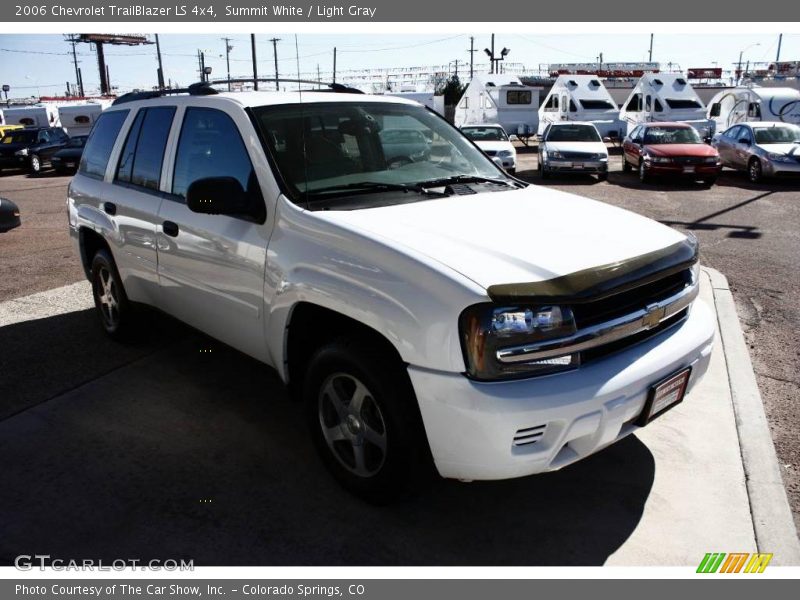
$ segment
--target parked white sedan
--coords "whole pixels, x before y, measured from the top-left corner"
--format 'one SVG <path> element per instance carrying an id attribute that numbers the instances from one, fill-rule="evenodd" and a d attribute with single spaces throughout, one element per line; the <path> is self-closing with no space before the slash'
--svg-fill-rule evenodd
<path id="1" fill-rule="evenodd" d="M 551 123 L 543 132 L 539 146 L 538 167 L 541 176 L 544 180 L 554 173 L 594 173 L 602 180 L 606 179 L 608 174 L 608 151 L 597 129 L 593 123 L 585 122 L 565 122 L 561 123 Z"/>
<path id="2" fill-rule="evenodd" d="M 502 126 L 498 124 L 488 124 L 484 125 L 468 125 L 461 128 L 462 133 L 471 140 L 487 155 L 506 170 L 509 174 L 514 174 L 516 169 L 516 151 L 507 134 Z"/>

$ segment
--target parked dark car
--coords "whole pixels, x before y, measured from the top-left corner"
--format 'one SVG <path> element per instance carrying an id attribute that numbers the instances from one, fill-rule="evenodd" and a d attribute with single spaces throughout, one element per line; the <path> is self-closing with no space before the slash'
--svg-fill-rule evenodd
<path id="1" fill-rule="evenodd" d="M 630 171 L 636 169 L 642 182 L 646 182 L 652 177 L 658 175 L 700 180 L 710 186 L 715 182 L 722 168 L 720 157 L 716 149 L 705 143 L 696 130 L 690 124 L 675 122 L 657 122 L 639 125 L 623 140 L 623 171 Z"/>
<path id="2" fill-rule="evenodd" d="M 52 156 L 51 163 L 56 172 L 60 174 L 74 173 L 78 167 L 88 135 L 80 135 L 70 138 L 68 144 Z"/>
<path id="3" fill-rule="evenodd" d="M 49 164 L 53 155 L 67 145 L 70 139 L 62 128 L 55 127 L 30 127 L 9 132 L 0 140 L 0 171 L 11 168 L 28 170 L 32 174 L 38 174 Z"/>
<path id="4" fill-rule="evenodd" d="M 15 203 L 5 198 L 0 198 L 0 233 L 6 232 L 17 227 L 21 224 L 19 207 Z"/>

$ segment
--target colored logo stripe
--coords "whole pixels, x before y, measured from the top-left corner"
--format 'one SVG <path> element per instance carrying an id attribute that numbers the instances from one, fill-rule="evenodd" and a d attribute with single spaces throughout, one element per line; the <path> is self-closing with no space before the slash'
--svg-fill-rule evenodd
<path id="1" fill-rule="evenodd" d="M 773 557 L 773 553 L 756 553 L 752 554 L 746 553 L 706 553 L 697 569 L 696 573 L 741 573 L 744 567 L 744 573 L 763 573 Z"/>

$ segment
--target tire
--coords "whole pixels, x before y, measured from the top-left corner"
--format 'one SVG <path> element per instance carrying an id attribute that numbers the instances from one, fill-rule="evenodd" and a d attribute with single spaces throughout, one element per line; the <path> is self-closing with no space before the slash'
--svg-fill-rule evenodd
<path id="1" fill-rule="evenodd" d="M 541 179 L 546 180 L 544 179 L 549 179 L 550 175 L 551 174 L 545 170 L 543 162 L 539 161 L 538 168 Z"/>
<path id="2" fill-rule="evenodd" d="M 513 176 L 516 172 L 516 168 L 510 168 L 506 170 L 507 173 Z"/>
<path id="3" fill-rule="evenodd" d="M 752 157 L 748 164 L 748 177 L 751 183 L 758 183 L 762 181 L 763 177 L 763 171 L 762 166 L 759 159 L 755 157 Z"/>
<path id="4" fill-rule="evenodd" d="M 607 181 L 608 179 L 608 172 L 600 172 L 602 173 L 598 173 L 598 180 L 601 181 Z"/>
<path id="5" fill-rule="evenodd" d="M 37 175 L 41 173 L 42 167 L 41 160 L 38 155 L 34 154 L 30 156 L 29 165 L 29 170 L 32 175 Z"/>
<path id="6" fill-rule="evenodd" d="M 640 161 L 639 167 L 638 169 L 639 179 L 641 183 L 648 183 L 651 177 L 647 171 L 644 161 Z"/>
<path id="7" fill-rule="evenodd" d="M 713 186 L 716 182 L 717 181 L 717 177 L 710 177 L 702 180 L 702 182 L 704 186 L 709 188 Z"/>
<path id="8" fill-rule="evenodd" d="M 430 472 L 430 457 L 414 392 L 403 365 L 368 340 L 340 339 L 325 345 L 314 354 L 308 363 L 302 391 L 306 419 L 313 442 L 327 469 L 344 488 L 371 504 L 384 505 L 402 498 L 421 483 L 421 475 Z M 359 406 L 353 407 L 358 398 Z"/>
<path id="9" fill-rule="evenodd" d="M 623 154 L 623 160 L 622 171 L 628 173 L 632 171 L 632 168 L 630 164 L 627 160 Z"/>
<path id="10" fill-rule="evenodd" d="M 104 249 L 99 249 L 93 258 L 91 266 L 91 281 L 94 300 L 100 323 L 106 334 L 115 339 L 120 340 L 126 339 L 132 329 L 131 321 L 133 320 L 132 310 L 113 259 L 108 251 Z"/>

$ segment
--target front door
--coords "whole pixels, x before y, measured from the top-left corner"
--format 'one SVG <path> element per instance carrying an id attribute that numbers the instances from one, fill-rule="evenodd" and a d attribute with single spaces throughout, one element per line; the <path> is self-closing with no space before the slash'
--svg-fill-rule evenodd
<path id="1" fill-rule="evenodd" d="M 245 114 L 231 115 L 216 108 L 188 107 L 185 112 L 176 147 L 170 194 L 166 195 L 159 212 L 158 245 L 158 267 L 163 305 L 167 312 L 218 339 L 257 358 L 265 360 L 263 290 L 269 229 L 263 217 L 263 198 L 253 163 L 240 133 L 240 127 L 249 124 Z M 255 206 L 260 202 L 262 217 L 258 220 L 251 215 L 233 216 L 194 213 L 186 206 L 185 199 L 188 186 L 196 180 L 217 176 L 235 177 L 250 196 Z"/>

